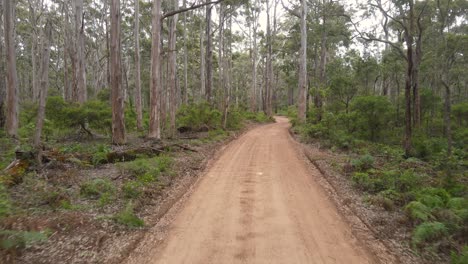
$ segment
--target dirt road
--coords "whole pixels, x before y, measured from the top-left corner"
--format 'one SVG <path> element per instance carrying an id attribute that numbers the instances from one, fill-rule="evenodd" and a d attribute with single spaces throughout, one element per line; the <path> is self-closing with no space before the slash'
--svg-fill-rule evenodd
<path id="1" fill-rule="evenodd" d="M 203 177 L 176 216 L 168 231 L 167 237 L 143 259 L 132 259 L 132 263 L 166 263 L 170 264 L 187 263 L 326 263 L 376 263 L 370 253 L 364 249 L 352 234 L 350 229 L 314 178 L 320 177 L 319 172 L 308 167 L 298 150 L 296 144 L 287 132 L 289 126 L 287 119 L 279 117 L 276 123 L 255 128 L 229 144 L 218 159 Z"/>

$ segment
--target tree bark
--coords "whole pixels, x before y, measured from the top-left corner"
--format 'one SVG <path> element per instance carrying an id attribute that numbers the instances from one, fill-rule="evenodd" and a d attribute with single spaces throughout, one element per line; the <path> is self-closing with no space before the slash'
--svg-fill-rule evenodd
<path id="1" fill-rule="evenodd" d="M 200 23 L 200 85 L 201 83 L 200 92 L 200 99 L 205 98 L 206 83 L 206 79 L 205 72 L 206 66 L 204 48 L 204 42 L 205 40 L 203 27 L 203 23 Z"/>
<path id="2" fill-rule="evenodd" d="M 74 0 L 75 8 L 75 31 L 76 37 L 75 42 L 76 62 L 76 73 L 75 71 L 76 79 L 76 87 L 77 101 L 82 105 L 87 99 L 86 79 L 85 60 L 85 48 L 84 25 L 83 4 L 83 0 Z"/>
<path id="3" fill-rule="evenodd" d="M 69 81 L 68 61 L 69 51 L 69 46 L 68 25 L 69 21 L 68 14 L 68 8 L 67 3 L 65 0 L 62 7 L 63 11 L 63 18 L 64 16 L 63 25 L 64 32 L 63 35 L 63 60 L 64 64 L 63 68 L 64 74 L 64 85 L 63 96 L 64 100 L 68 101 L 72 101 L 72 96 L 71 89 Z"/>
<path id="4" fill-rule="evenodd" d="M 443 85 L 445 89 L 445 93 L 444 112 L 444 120 L 445 132 L 447 140 L 447 158 L 449 159 L 452 153 L 452 146 L 451 125 L 451 94 L 450 87 L 447 83 L 442 80 Z"/>
<path id="5" fill-rule="evenodd" d="M 110 63 L 111 79 L 110 77 L 111 85 L 112 107 L 112 144 L 126 144 L 124 114 L 124 97 L 122 93 L 122 80 L 121 57 L 121 45 L 120 41 L 121 29 L 120 23 L 121 19 L 120 6 L 120 0 L 111 0 L 110 13 L 111 24 L 110 37 Z"/>
<path id="6" fill-rule="evenodd" d="M 253 47 L 252 52 L 252 83 L 251 90 L 250 107 L 252 112 L 256 112 L 257 110 L 257 73 L 258 61 L 257 63 L 258 57 L 257 40 L 258 18 L 258 12 L 256 9 L 258 6 L 258 0 L 254 0 L 254 5 L 252 9 L 253 16 L 252 27 L 253 31 L 252 36 Z"/>
<path id="7" fill-rule="evenodd" d="M 272 79 L 272 36 L 271 29 L 270 8 L 271 8 L 270 4 L 270 0 L 267 0 L 266 4 L 267 6 L 267 21 L 266 36 L 267 44 L 266 67 L 266 71 L 265 94 L 265 113 L 266 115 L 271 117 L 272 115 L 271 101 Z"/>
<path id="8" fill-rule="evenodd" d="M 412 38 L 407 31 L 406 35 L 407 35 L 406 39 L 407 45 L 407 72 L 405 86 L 405 138 L 404 142 L 405 156 L 410 158 L 412 146 L 412 125 L 411 118 L 412 120 L 411 109 L 411 93 L 413 73 L 413 59 Z"/>
<path id="9" fill-rule="evenodd" d="M 142 108 L 141 87 L 141 79 L 140 50 L 140 46 L 139 13 L 139 0 L 135 0 L 135 23 L 134 30 L 135 52 L 135 59 L 134 57 L 135 63 L 135 104 L 137 116 L 137 128 L 140 132 L 143 128 L 142 120 L 143 120 Z"/>
<path id="10" fill-rule="evenodd" d="M 36 149 L 38 149 L 40 153 L 42 131 L 45 118 L 46 103 L 49 81 L 49 72 L 50 50 L 50 41 L 52 38 L 52 29 L 49 20 L 46 24 L 45 35 L 42 40 L 42 51 L 41 53 L 42 57 L 40 67 L 40 81 L 39 100 L 38 115 L 37 113 L 36 128 L 33 143 Z M 42 159 L 38 158 L 39 162 Z"/>
<path id="11" fill-rule="evenodd" d="M 161 0 L 153 0 L 152 21 L 152 38 L 151 61 L 150 93 L 150 112 L 149 129 L 148 138 L 157 139 L 161 139 L 160 122 L 159 102 L 160 100 L 160 76 L 161 78 L 160 58 L 161 48 L 160 43 L 161 21 Z"/>
<path id="12" fill-rule="evenodd" d="M 184 72 L 184 85 L 182 99 L 183 104 L 187 104 L 188 102 L 188 59 L 187 38 L 187 15 L 188 14 L 184 13 L 183 22 L 184 26 L 183 27 L 183 38 L 184 62 L 184 66 L 183 70 Z M 183 0 L 183 8 L 186 8 L 186 0 Z"/>
<path id="13" fill-rule="evenodd" d="M 0 1 L 0 76 L 6 76 L 4 60 L 4 41 L 3 20 L 3 12 L 4 14 L 3 5 L 3 1 Z M 5 78 L 0 78 L 0 129 L 4 128 L 6 120 L 5 111 L 5 105 L 6 87 Z"/>
<path id="14" fill-rule="evenodd" d="M 301 0 L 301 15 L 300 20 L 301 40 L 301 44 L 299 56 L 299 81 L 298 94 L 299 92 L 298 99 L 298 118 L 300 122 L 306 122 L 306 111 L 307 89 L 307 26 L 306 22 L 307 12 L 307 4 L 306 0 Z"/>
<path id="15" fill-rule="evenodd" d="M 212 83 L 213 79 L 212 72 L 212 60 L 213 54 L 212 43 L 211 26 L 212 22 L 211 21 L 212 5 L 207 5 L 206 8 L 206 33 L 205 31 L 206 39 L 206 51 L 205 55 L 206 57 L 205 61 L 206 69 L 206 78 L 205 93 L 206 101 L 211 104 L 212 90 Z"/>
<path id="16" fill-rule="evenodd" d="M 6 117 L 6 130 L 8 135 L 12 137 L 17 137 L 18 123 L 18 81 L 16 65 L 16 56 L 14 38 L 15 35 L 14 30 L 14 10 L 15 6 L 14 0 L 4 0 L 4 32 L 5 36 L 6 58 L 7 72 L 6 76 L 7 84 Z"/>
<path id="17" fill-rule="evenodd" d="M 170 122 L 169 129 L 169 136 L 174 138 L 176 131 L 176 116 L 177 102 L 176 93 L 177 87 L 176 73 L 177 69 L 176 60 L 177 53 L 176 52 L 176 29 L 178 18 L 178 13 L 170 18 L 168 46 L 169 49 L 168 54 L 168 71 L 167 86 L 169 90 L 169 118 Z M 174 8 L 178 9 L 178 1 L 173 1 Z"/>

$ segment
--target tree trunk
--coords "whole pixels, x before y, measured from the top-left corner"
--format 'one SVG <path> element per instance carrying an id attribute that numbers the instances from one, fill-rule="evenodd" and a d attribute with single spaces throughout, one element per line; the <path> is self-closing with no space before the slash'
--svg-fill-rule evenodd
<path id="1" fill-rule="evenodd" d="M 182 99 L 183 104 L 187 104 L 188 102 L 188 59 L 187 38 L 187 16 L 186 12 L 184 12 L 183 25 L 184 23 L 183 30 L 183 37 L 184 63 L 184 85 Z M 183 0 L 183 7 L 186 8 L 186 0 Z"/>
<path id="2" fill-rule="evenodd" d="M 266 68 L 266 72 L 265 93 L 265 113 L 266 115 L 271 117 L 272 115 L 271 101 L 272 79 L 272 40 L 270 12 L 270 0 L 267 0 L 266 4 L 267 6 L 266 15 L 267 13 L 267 24 L 266 33 L 267 47 Z"/>
<path id="3" fill-rule="evenodd" d="M 227 18 L 228 24 L 229 33 L 227 40 L 223 42 L 224 46 L 224 57 L 223 59 L 224 67 L 223 71 L 224 75 L 224 92 L 223 113 L 223 128 L 226 129 L 227 127 L 227 123 L 230 103 L 231 89 L 231 54 L 232 50 L 231 47 L 232 41 L 231 37 L 232 27 L 232 13 L 230 13 L 228 19 Z M 220 5 L 223 6 L 223 4 Z"/>
<path id="4" fill-rule="evenodd" d="M 152 21 L 152 38 L 151 61 L 150 93 L 150 112 L 149 129 L 148 138 L 157 139 L 161 139 L 160 123 L 159 102 L 160 98 L 160 79 L 161 75 L 160 62 L 160 58 L 161 48 L 160 43 L 161 21 L 161 0 L 153 0 Z"/>
<path id="5" fill-rule="evenodd" d="M 33 143 L 36 149 L 38 149 L 40 154 L 41 137 L 43 126 L 45 118 L 46 102 L 48 89 L 49 77 L 50 45 L 50 41 L 52 38 L 52 29 L 49 20 L 46 24 L 45 35 L 42 40 L 42 50 L 41 54 L 42 56 L 40 68 L 40 81 L 39 100 L 38 115 L 37 113 L 36 128 Z M 42 159 L 38 158 L 39 162 Z"/>
<path id="6" fill-rule="evenodd" d="M 200 23 L 200 85 L 201 83 L 200 92 L 200 99 L 205 98 L 206 83 L 206 79 L 205 72 L 206 66 L 204 48 L 204 43 L 205 37 L 204 39 L 203 23 Z"/>
<path id="7" fill-rule="evenodd" d="M 299 69 L 298 106 L 298 118 L 300 122 L 306 122 L 306 111 L 307 89 L 307 26 L 306 22 L 307 12 L 307 4 L 306 0 L 301 0 L 301 15 L 300 20 L 301 41 L 301 45 L 299 55 Z"/>
<path id="8" fill-rule="evenodd" d="M 253 42 L 252 57 L 252 85 L 251 90 L 250 107 L 252 112 L 256 112 L 257 110 L 257 59 L 258 61 L 257 56 L 258 52 L 257 47 L 257 39 L 258 17 L 258 12 L 256 9 L 258 5 L 258 0 L 255 0 L 254 5 L 254 7 L 252 11 L 253 13 L 253 22 L 252 20 L 253 28 L 253 34 L 252 38 Z"/>
<path id="9" fill-rule="evenodd" d="M 15 6 L 14 0 L 4 0 L 4 32 L 5 36 L 6 58 L 7 72 L 6 76 L 7 84 L 6 117 L 6 129 L 9 136 L 16 137 L 18 128 L 18 82 L 16 64 L 15 45 L 14 41 L 15 39 L 14 28 L 13 24 L 15 20 L 14 10 Z"/>
<path id="10" fill-rule="evenodd" d="M 223 109 L 224 101 L 224 89 L 225 85 L 224 76 L 224 57 L 223 53 L 224 45 L 224 13 L 225 13 L 223 4 L 222 3 L 219 7 L 219 12 L 218 10 L 219 15 L 218 30 L 219 31 L 218 38 L 218 43 L 219 47 L 218 52 L 218 89 L 219 93 L 223 95 L 217 99 L 220 101 L 219 107 L 220 105 L 220 109 Z"/>
<path id="11" fill-rule="evenodd" d="M 125 132 L 124 111 L 124 98 L 122 94 L 122 80 L 121 57 L 121 45 L 120 41 L 121 29 L 120 23 L 121 19 L 120 6 L 120 0 L 111 0 L 110 13 L 111 24 L 110 25 L 110 68 L 111 79 L 110 77 L 111 85 L 112 109 L 112 144 L 126 144 Z"/>
<path id="12" fill-rule="evenodd" d="M 452 153 L 452 146 L 451 125 L 451 94 L 450 87 L 446 82 L 442 81 L 443 84 L 445 88 L 445 93 L 444 114 L 444 119 L 445 133 L 447 140 L 447 159 L 449 159 Z"/>
<path id="13" fill-rule="evenodd" d="M 68 55 L 69 48 L 68 25 L 69 21 L 68 16 L 68 7 L 66 1 L 64 1 L 62 6 L 63 10 L 63 14 L 62 14 L 64 18 L 63 25 L 64 33 L 63 37 L 64 41 L 63 46 L 63 60 L 64 64 L 63 68 L 64 74 L 64 88 L 63 96 L 64 100 L 69 101 L 72 99 L 68 73 L 68 59 L 69 53 Z"/>
<path id="14" fill-rule="evenodd" d="M 405 156 L 410 158 L 412 145 L 411 141 L 412 137 L 411 106 L 411 95 L 413 67 L 413 60 L 412 39 L 407 32 L 406 42 L 407 40 L 407 73 L 405 85 L 405 138 L 404 142 Z"/>
<path id="15" fill-rule="evenodd" d="M 169 47 L 168 56 L 168 71 L 167 86 L 169 90 L 169 120 L 170 118 L 169 135 L 170 137 L 174 137 L 176 132 L 176 116 L 177 102 L 176 93 L 177 87 L 176 73 L 177 69 L 176 60 L 177 56 L 176 49 L 176 29 L 178 18 L 178 13 L 169 19 L 169 30 L 168 49 Z M 175 10 L 179 9 L 178 8 L 178 1 L 173 1 Z"/>
<path id="16" fill-rule="evenodd" d="M 143 128 L 142 120 L 143 118 L 142 111 L 141 84 L 141 80 L 140 76 L 141 76 L 140 53 L 140 41 L 139 18 L 139 0 L 135 0 L 135 23 L 134 30 L 135 52 L 135 59 L 134 57 L 135 63 L 135 102 L 137 117 L 137 128 L 140 132 Z"/>
<path id="17" fill-rule="evenodd" d="M 205 96 L 208 103 L 211 103 L 212 91 L 212 83 L 213 79 L 212 72 L 212 62 L 213 52 L 212 45 L 211 26 L 212 22 L 211 21 L 212 5 L 207 5 L 206 8 L 206 33 L 205 31 L 206 37 L 206 51 L 205 55 L 206 57 L 205 61 L 206 69 L 206 77 Z"/>
<path id="18" fill-rule="evenodd" d="M 0 1 L 0 76 L 5 76 L 6 74 L 5 70 L 4 57 L 4 41 L 3 20 L 3 1 Z M 0 129 L 4 128 L 6 120 L 5 111 L 5 105 L 6 87 L 5 78 L 0 78 Z"/>
<path id="19" fill-rule="evenodd" d="M 83 4 L 83 0 L 74 0 L 75 8 L 75 29 L 76 37 L 75 42 L 76 62 L 76 73 L 75 71 L 76 79 L 76 87 L 77 101 L 82 105 L 87 99 L 86 79 L 85 62 L 85 53 L 84 25 Z"/>

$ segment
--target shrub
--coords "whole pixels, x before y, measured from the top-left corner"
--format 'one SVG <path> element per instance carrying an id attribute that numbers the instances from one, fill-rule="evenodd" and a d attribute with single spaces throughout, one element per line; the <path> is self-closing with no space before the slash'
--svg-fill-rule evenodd
<path id="1" fill-rule="evenodd" d="M 351 110 L 357 114 L 357 126 L 359 127 L 359 131 L 362 131 L 364 137 L 372 141 L 377 141 L 381 136 L 382 131 L 391 119 L 393 110 L 391 104 L 386 97 L 382 96 L 363 96 L 357 98 L 353 100 Z"/>
<path id="2" fill-rule="evenodd" d="M 272 117 L 268 117 L 264 112 L 260 111 L 261 112 L 257 112 L 255 116 L 255 121 L 259 123 L 266 123 L 274 121 Z"/>
<path id="3" fill-rule="evenodd" d="M 111 181 L 107 179 L 93 179 L 95 180 L 88 181 L 82 184 L 81 187 L 80 193 L 86 197 L 95 199 L 99 199 L 103 197 L 107 197 L 115 193 L 115 187 Z M 105 199 L 107 198 L 102 198 Z"/>
<path id="4" fill-rule="evenodd" d="M 243 117 L 241 113 L 238 109 L 230 109 L 228 113 L 227 119 L 226 122 L 226 129 L 231 130 L 238 130 L 242 128 L 243 122 Z"/>
<path id="5" fill-rule="evenodd" d="M 1 248 L 6 249 L 17 249 L 26 247 L 33 244 L 47 241 L 48 235 L 48 231 L 42 232 L 23 231 L 13 230 L 0 230 L 0 242 Z"/>
<path id="6" fill-rule="evenodd" d="M 352 177 L 352 180 L 355 185 L 364 190 L 367 190 L 372 189 L 372 181 L 370 178 L 368 173 L 362 172 L 355 172 Z"/>
<path id="7" fill-rule="evenodd" d="M 364 171 L 368 170 L 372 168 L 374 163 L 374 157 L 368 154 L 366 154 L 356 159 L 351 160 L 351 164 L 356 170 L 360 171 Z"/>
<path id="8" fill-rule="evenodd" d="M 108 154 L 111 150 L 108 146 L 104 145 L 98 145 L 95 152 L 93 153 L 92 158 L 92 162 L 95 166 L 106 162 L 108 161 L 107 156 Z"/>
<path id="9" fill-rule="evenodd" d="M 4 217 L 9 215 L 11 211 L 11 203 L 10 198 L 6 189 L 2 183 L 0 183 L 0 219 Z"/>
<path id="10" fill-rule="evenodd" d="M 134 212 L 134 210 L 133 206 L 131 202 L 128 202 L 125 208 L 120 212 L 115 215 L 114 218 L 117 223 L 124 225 L 131 228 L 136 228 L 144 226 L 144 221 L 137 216 Z"/>
<path id="11" fill-rule="evenodd" d="M 395 184 L 395 189 L 396 188 L 401 192 L 407 192 L 412 190 L 416 188 L 422 184 L 424 177 L 415 173 L 413 170 L 406 170 L 404 171 L 399 176 Z"/>
<path id="12" fill-rule="evenodd" d="M 195 104 L 185 105 L 180 108 L 177 114 L 177 127 L 184 127 L 189 128 L 194 131 L 209 130 L 219 128 L 221 127 L 221 119 L 222 115 L 219 111 L 213 108 L 205 102 Z"/>
<path id="13" fill-rule="evenodd" d="M 431 208 L 428 207 L 422 203 L 418 201 L 411 201 L 405 208 L 405 210 L 409 217 L 414 221 L 419 221 L 423 222 L 433 218 L 432 214 L 431 213 Z"/>
<path id="14" fill-rule="evenodd" d="M 214 130 L 210 130 L 208 133 L 208 139 L 214 141 L 220 141 L 224 139 L 228 136 L 227 132 L 221 129 L 218 129 Z"/>
<path id="15" fill-rule="evenodd" d="M 133 161 L 127 162 L 118 163 L 117 167 L 118 166 L 123 173 L 127 173 L 136 178 L 143 183 L 149 183 L 157 180 L 158 176 L 162 173 L 170 172 L 170 169 L 172 165 L 172 159 L 168 156 L 162 155 L 152 158 L 140 158 Z"/>
<path id="16" fill-rule="evenodd" d="M 452 252 L 451 255 L 451 264 L 464 264 L 468 263 L 468 247 L 466 244 L 462 249 L 459 255 L 455 252 Z"/>
<path id="17" fill-rule="evenodd" d="M 124 194 L 124 197 L 130 199 L 139 197 L 141 193 L 141 183 L 136 181 L 128 181 L 123 185 L 122 190 Z"/>
<path id="18" fill-rule="evenodd" d="M 427 206 L 431 208 L 442 207 L 448 202 L 450 198 L 450 194 L 444 189 L 440 188 L 428 187 L 420 190 L 416 193 L 416 199 Z"/>
<path id="19" fill-rule="evenodd" d="M 416 227 L 413 233 L 412 240 L 413 245 L 416 246 L 422 246 L 423 244 L 442 239 L 444 236 L 448 235 L 448 230 L 444 224 L 439 222 L 426 222 L 421 224 Z"/>

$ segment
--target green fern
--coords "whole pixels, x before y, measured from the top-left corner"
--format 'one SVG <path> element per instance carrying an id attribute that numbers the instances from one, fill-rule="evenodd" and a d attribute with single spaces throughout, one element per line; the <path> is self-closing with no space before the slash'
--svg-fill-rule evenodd
<path id="1" fill-rule="evenodd" d="M 438 222 L 425 222 L 416 227 L 413 233 L 412 242 L 414 246 L 421 246 L 426 243 L 433 241 L 438 240 L 442 238 L 448 234 L 448 230 L 446 226 L 442 223 Z"/>
<path id="2" fill-rule="evenodd" d="M 433 218 L 431 214 L 431 209 L 424 204 L 418 201 L 411 201 L 405 208 L 405 210 L 412 220 L 426 221 Z"/>

